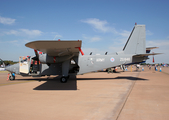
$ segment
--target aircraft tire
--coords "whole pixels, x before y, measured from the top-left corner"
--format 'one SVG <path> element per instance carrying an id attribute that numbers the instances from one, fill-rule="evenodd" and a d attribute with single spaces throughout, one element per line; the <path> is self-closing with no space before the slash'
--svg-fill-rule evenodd
<path id="1" fill-rule="evenodd" d="M 68 78 L 66 77 L 61 77 L 60 80 L 61 83 L 66 83 Z"/>
<path id="2" fill-rule="evenodd" d="M 10 81 L 15 80 L 15 76 L 9 76 L 9 80 L 12 80 Z"/>

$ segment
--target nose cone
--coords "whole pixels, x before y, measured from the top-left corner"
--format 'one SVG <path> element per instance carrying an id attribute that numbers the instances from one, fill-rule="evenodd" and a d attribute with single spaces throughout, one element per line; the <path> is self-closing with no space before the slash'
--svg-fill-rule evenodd
<path id="1" fill-rule="evenodd" d="M 19 72 L 19 63 L 9 66 L 8 65 L 5 69 L 10 72 L 18 74 Z"/>
<path id="2" fill-rule="evenodd" d="M 12 67 L 8 66 L 4 68 L 6 69 L 6 70 L 10 72 L 11 72 L 11 68 Z"/>

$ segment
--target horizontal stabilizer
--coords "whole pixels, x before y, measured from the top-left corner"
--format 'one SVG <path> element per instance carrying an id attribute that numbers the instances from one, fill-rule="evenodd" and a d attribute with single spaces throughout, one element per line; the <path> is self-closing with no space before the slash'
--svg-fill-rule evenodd
<path id="1" fill-rule="evenodd" d="M 146 49 L 146 53 L 151 53 L 149 52 L 153 49 L 156 49 L 160 47 L 147 47 Z"/>
<path id="2" fill-rule="evenodd" d="M 136 57 L 142 57 L 146 56 L 155 55 L 164 54 L 162 53 L 148 53 L 146 54 L 138 54 L 133 56 Z"/>
<path id="3" fill-rule="evenodd" d="M 150 50 L 160 48 L 158 47 L 147 47 L 146 50 Z"/>

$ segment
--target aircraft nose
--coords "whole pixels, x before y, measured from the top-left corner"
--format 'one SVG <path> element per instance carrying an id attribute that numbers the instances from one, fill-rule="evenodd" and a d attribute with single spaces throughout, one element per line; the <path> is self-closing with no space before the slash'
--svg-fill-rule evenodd
<path id="1" fill-rule="evenodd" d="M 10 72 L 11 72 L 11 66 L 9 66 L 5 67 L 6 70 Z"/>
<path id="2" fill-rule="evenodd" d="M 10 72 L 13 73 L 19 73 L 19 63 L 12 65 L 6 67 L 5 69 Z"/>

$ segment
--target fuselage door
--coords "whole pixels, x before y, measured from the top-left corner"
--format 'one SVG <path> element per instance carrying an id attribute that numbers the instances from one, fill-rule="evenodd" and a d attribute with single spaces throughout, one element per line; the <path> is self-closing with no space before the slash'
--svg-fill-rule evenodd
<path id="1" fill-rule="evenodd" d="M 29 73 L 29 69 L 30 57 L 26 57 L 23 56 L 19 57 L 19 69 L 20 73 L 23 73 L 28 74 Z"/>

